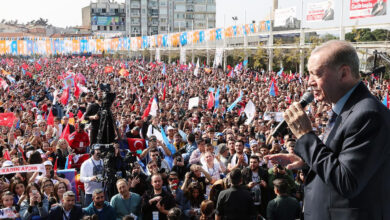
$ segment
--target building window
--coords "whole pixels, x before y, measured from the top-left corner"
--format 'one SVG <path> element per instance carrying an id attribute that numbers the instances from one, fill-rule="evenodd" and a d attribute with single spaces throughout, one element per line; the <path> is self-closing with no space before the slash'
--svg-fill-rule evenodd
<path id="1" fill-rule="evenodd" d="M 104 30 L 106 31 L 107 30 L 107 26 L 104 26 Z"/>
<path id="2" fill-rule="evenodd" d="M 102 13 L 106 13 L 106 9 L 104 7 L 102 10 Z"/>
<path id="3" fill-rule="evenodd" d="M 99 26 L 97 26 L 97 30 L 100 30 L 102 28 Z"/>
<path id="4" fill-rule="evenodd" d="M 91 11 L 93 14 L 95 10 L 93 9 L 91 9 Z"/>
<path id="5" fill-rule="evenodd" d="M 114 30 L 113 29 L 113 26 L 110 26 L 110 31 Z"/>
<path id="6" fill-rule="evenodd" d="M 115 9 L 114 11 L 115 13 L 119 13 L 119 9 Z"/>
<path id="7" fill-rule="evenodd" d="M 119 30 L 119 26 L 116 26 L 116 30 Z"/>

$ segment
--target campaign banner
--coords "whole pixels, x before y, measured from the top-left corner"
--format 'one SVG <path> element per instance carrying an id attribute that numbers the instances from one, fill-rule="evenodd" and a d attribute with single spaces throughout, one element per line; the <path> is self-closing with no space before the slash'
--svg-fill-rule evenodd
<path id="1" fill-rule="evenodd" d="M 120 17 L 103 16 L 93 16 L 91 21 L 92 25 L 104 25 L 102 26 L 111 25 L 120 25 L 119 18 Z"/>
<path id="2" fill-rule="evenodd" d="M 274 26 L 277 27 L 294 27 L 297 20 L 296 15 L 296 7 L 289 7 L 291 8 L 276 9 L 275 12 L 275 21 Z"/>
<path id="3" fill-rule="evenodd" d="M 32 172 L 41 172 L 44 174 L 46 174 L 45 166 L 42 164 L 35 164 L 31 165 L 26 165 L 22 166 L 8 167 L 0 168 L 0 175 L 11 174 L 15 173 Z"/>
<path id="4" fill-rule="evenodd" d="M 2 208 L 4 209 L 0 209 L 0 219 L 13 219 L 17 217 L 16 214 L 12 208 Z"/>
<path id="5" fill-rule="evenodd" d="M 62 174 L 64 175 L 66 179 L 68 179 L 72 187 L 72 191 L 75 193 L 77 193 L 76 190 L 76 177 L 77 171 L 74 169 L 66 169 L 64 170 L 57 170 L 57 174 Z"/>
<path id="6" fill-rule="evenodd" d="M 329 0 L 331 1 L 327 1 L 312 3 L 308 3 L 307 8 L 307 13 L 306 20 L 309 21 L 323 21 L 334 20 L 334 10 L 333 5 L 334 7 L 333 0 Z"/>
<path id="7" fill-rule="evenodd" d="M 263 118 L 265 121 L 269 121 L 273 119 L 277 122 L 279 122 L 283 120 L 283 112 L 265 112 L 263 116 Z"/>
<path id="8" fill-rule="evenodd" d="M 367 17 L 379 16 L 386 15 L 387 4 L 387 0 L 350 0 L 350 19 L 366 18 Z"/>

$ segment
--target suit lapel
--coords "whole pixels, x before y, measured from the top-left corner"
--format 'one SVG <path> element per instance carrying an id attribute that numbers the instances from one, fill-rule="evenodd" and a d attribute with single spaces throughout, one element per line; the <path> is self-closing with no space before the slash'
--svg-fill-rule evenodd
<path id="1" fill-rule="evenodd" d="M 360 98 L 360 95 L 366 92 L 366 89 L 368 93 L 369 92 L 363 83 L 364 82 L 360 82 L 353 93 L 351 95 L 348 100 L 345 104 L 340 114 L 337 118 L 333 127 L 329 134 L 327 139 L 325 145 L 334 152 L 337 152 L 341 150 L 338 141 L 334 142 L 335 140 L 339 139 L 338 136 L 342 133 L 338 132 L 337 133 L 339 127 L 341 128 L 343 124 L 351 113 L 353 112 L 354 107 L 356 103 L 356 99 Z M 312 181 L 316 175 L 316 173 L 310 168 L 305 178 L 305 183 L 306 185 Z"/>

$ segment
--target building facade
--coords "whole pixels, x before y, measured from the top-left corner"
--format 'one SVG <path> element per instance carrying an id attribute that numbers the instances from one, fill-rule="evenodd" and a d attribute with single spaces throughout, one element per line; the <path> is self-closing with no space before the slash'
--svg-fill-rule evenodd
<path id="1" fill-rule="evenodd" d="M 82 26 L 91 26 L 91 30 L 95 35 L 114 36 L 120 36 L 125 35 L 126 31 L 126 17 L 125 4 L 121 3 L 112 2 L 108 0 L 99 0 L 95 3 L 91 3 L 89 6 L 82 8 L 82 19 L 83 17 Z"/>
<path id="2" fill-rule="evenodd" d="M 200 29 L 215 28 L 216 24 L 216 0 L 125 0 L 126 14 L 126 35 L 131 37 L 170 33 L 195 29 Z"/>

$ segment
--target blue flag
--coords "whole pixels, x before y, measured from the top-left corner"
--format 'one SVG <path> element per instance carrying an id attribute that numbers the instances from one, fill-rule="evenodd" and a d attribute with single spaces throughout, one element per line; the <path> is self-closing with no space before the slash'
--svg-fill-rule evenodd
<path id="1" fill-rule="evenodd" d="M 172 155 L 177 152 L 176 151 L 175 147 L 169 142 L 169 141 L 166 135 L 163 127 L 160 128 L 160 129 L 163 140 L 164 143 L 169 150 L 170 150 L 171 154 Z M 173 161 L 171 156 L 166 156 L 164 159 L 167 161 L 170 167 L 171 169 L 172 167 Z"/>
<path id="2" fill-rule="evenodd" d="M 275 97 L 276 95 L 275 89 L 275 85 L 273 81 L 270 87 L 269 94 L 270 95 Z"/>
<path id="3" fill-rule="evenodd" d="M 248 60 L 244 60 L 243 62 L 243 66 L 246 66 L 248 64 Z"/>
<path id="4" fill-rule="evenodd" d="M 215 97 L 214 109 L 218 108 L 219 106 L 219 95 L 220 91 L 218 87 Z"/>
<path id="5" fill-rule="evenodd" d="M 164 74 L 165 76 L 166 72 L 166 67 L 164 62 L 162 72 L 162 74 Z"/>
<path id="6" fill-rule="evenodd" d="M 281 68 L 279 72 L 277 72 L 277 75 L 280 76 L 282 75 L 284 68 Z"/>
<path id="7" fill-rule="evenodd" d="M 238 103 L 239 102 L 241 101 L 243 93 L 241 92 L 239 97 L 228 107 L 227 111 L 230 112 Z"/>

